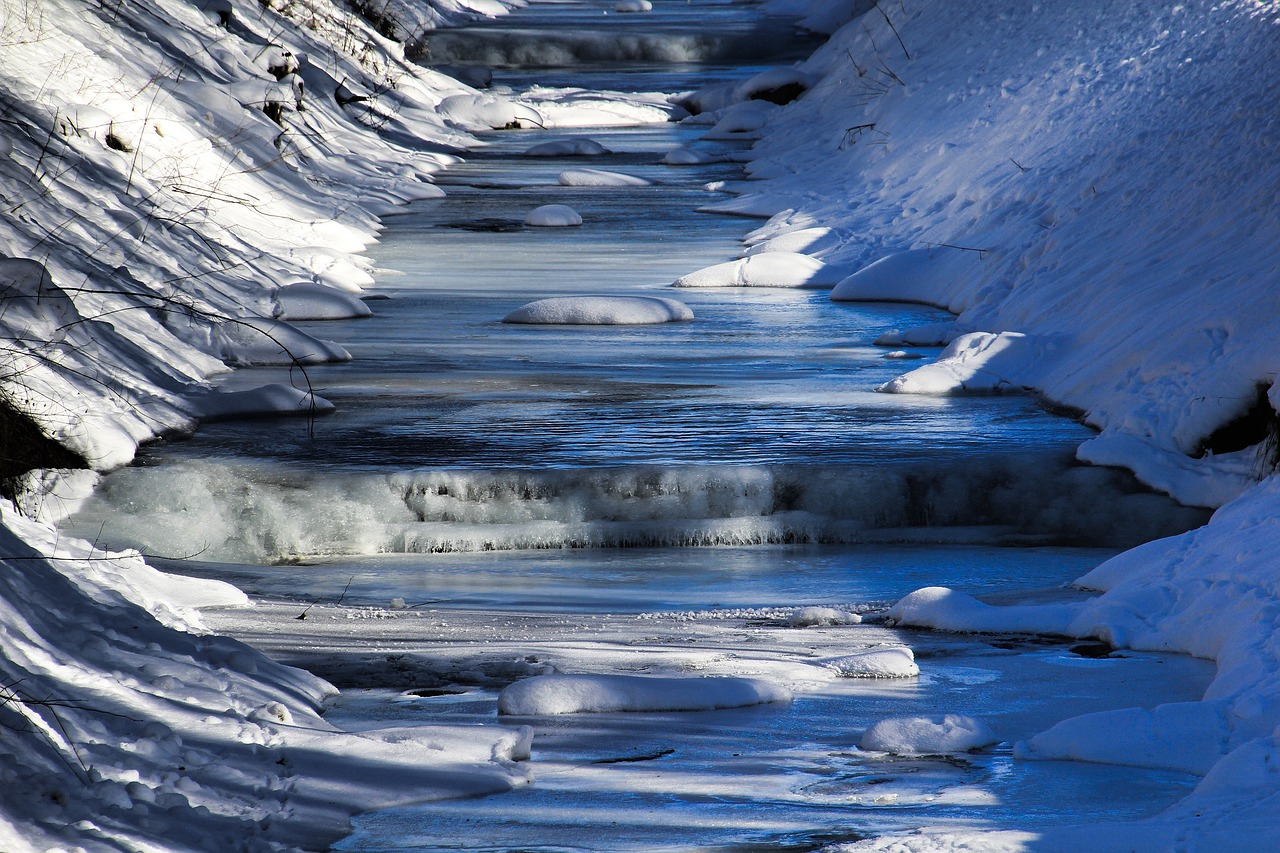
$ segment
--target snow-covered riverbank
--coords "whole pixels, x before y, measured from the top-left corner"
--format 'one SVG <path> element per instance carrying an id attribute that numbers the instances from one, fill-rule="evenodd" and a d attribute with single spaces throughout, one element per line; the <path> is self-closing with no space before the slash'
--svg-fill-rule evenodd
<path id="1" fill-rule="evenodd" d="M 1046 630 L 1216 658 L 1220 671 L 1205 701 L 1067 721 L 1024 742 L 1024 755 L 1127 762 L 1207 773 L 1201 789 L 1166 815 L 1125 829 L 967 837 L 972 849 L 1107 849 L 1161 849 L 1275 845 L 1280 671 L 1274 484 L 1249 485 L 1272 422 L 1280 170 L 1275 157 L 1277 93 L 1265 71 L 1275 59 L 1277 6 L 1252 0 L 1158 8 L 1124 3 L 906 2 L 885 4 L 842 30 L 797 74 L 767 82 L 809 89 L 791 105 L 731 104 L 713 133 L 763 136 L 746 193 L 720 205 L 726 211 L 774 217 L 752 241 L 856 269 L 886 256 L 888 262 L 837 285 L 842 298 L 904 298 L 944 305 L 960 315 L 944 327 L 902 331 L 902 341 L 957 343 L 941 360 L 892 383 L 889 391 L 937 393 L 1030 387 L 1082 412 L 1101 434 L 1080 450 L 1087 462 L 1125 466 L 1186 502 L 1225 507 L 1206 529 L 1134 549 L 1082 581 L 1109 594 L 1088 603 L 994 610 L 938 590 L 908 598 L 894 613 L 902 622 L 966 630 Z M 278 323 L 279 288 L 301 282 L 355 293 L 372 279 L 359 255 L 395 204 L 440 193 L 430 179 L 477 130 L 525 120 L 572 126 L 666 118 L 679 112 L 656 97 L 600 102 L 557 91 L 517 103 L 498 101 L 403 60 L 401 47 L 328 0 L 136 0 L 85 7 L 79 0 L 0 3 L 1 278 L 5 282 L 6 402 L 98 469 L 127 463 L 141 440 L 237 409 L 309 410 L 308 388 L 273 387 L 252 399 L 222 397 L 200 383 L 227 365 L 344 359 L 345 352 Z M 503 789 L 524 781 L 527 744 L 508 730 L 414 734 L 441 761 L 423 769 L 400 731 L 354 737 L 333 731 L 316 713 L 329 687 L 235 642 L 202 635 L 194 606 L 238 601 L 226 585 L 174 580 L 83 543 L 58 542 L 48 525 L 5 511 L 3 537 L 3 814 L 4 849 L 258 849 L 320 845 L 342 833 L 350 811 L 398 800 Z M 941 832 L 870 844 L 888 849 L 939 849 L 962 839 Z M 499 3 L 438 2 L 441 17 L 502 11 Z M 391 34 L 412 39 L 438 17 L 398 18 Z M 58 498 L 35 491 L 25 505 L 57 515 Z M 706 95 L 711 107 L 752 93 Z"/>

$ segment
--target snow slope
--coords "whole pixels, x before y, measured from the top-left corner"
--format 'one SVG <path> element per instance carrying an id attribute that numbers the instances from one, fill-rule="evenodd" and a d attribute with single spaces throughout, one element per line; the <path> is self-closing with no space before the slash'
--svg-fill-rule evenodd
<path id="1" fill-rule="evenodd" d="M 1140 823 L 1029 834 L 936 830 L 848 845 L 855 850 L 1205 850 L 1280 846 L 1273 815 L 1280 799 L 1280 711 L 1275 532 L 1280 489 L 1265 471 L 1266 436 L 1278 401 L 1277 280 L 1280 276 L 1280 93 L 1269 70 L 1280 49 L 1280 4 L 1258 0 L 1173 4 L 1136 4 L 1107 0 L 1042 3 L 918 0 L 881 6 L 845 27 L 798 69 L 815 81 L 805 96 L 769 116 L 749 171 L 759 182 L 718 210 L 770 219 L 748 241 L 786 243 L 789 234 L 827 236 L 811 253 L 828 263 L 866 266 L 836 286 L 833 298 L 923 301 L 951 309 L 958 317 L 942 329 L 903 330 L 897 339 L 955 343 L 941 357 L 880 389 L 900 393 L 996 393 L 1029 389 L 1078 410 L 1100 433 L 1079 449 L 1083 461 L 1125 467 L 1184 502 L 1220 508 L 1207 527 L 1122 554 L 1078 582 L 1103 594 L 1082 604 L 994 607 L 937 587 L 911 594 L 891 614 L 902 623 L 965 631 L 1041 631 L 1102 639 L 1119 647 L 1174 650 L 1216 659 L 1219 674 L 1204 701 L 1067 720 L 1017 748 L 1024 758 L 1069 758 L 1189 769 L 1206 776 L 1190 799 Z M 1221 429 L 1254 410 L 1232 435 Z"/>

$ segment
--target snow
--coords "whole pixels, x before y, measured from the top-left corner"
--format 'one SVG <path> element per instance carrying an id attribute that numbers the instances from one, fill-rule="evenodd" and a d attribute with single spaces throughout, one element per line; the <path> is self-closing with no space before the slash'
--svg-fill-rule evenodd
<path id="1" fill-rule="evenodd" d="M 963 715 L 947 714 L 938 716 L 893 718 L 878 721 L 865 731 L 858 744 L 861 749 L 899 754 L 936 754 L 966 752 L 995 743 L 1000 739 L 981 721 Z"/>
<path id="2" fill-rule="evenodd" d="M 313 392 L 277 383 L 273 383 L 255 388 L 238 391 L 194 390 L 186 396 L 185 400 L 190 406 L 194 417 L 206 422 L 255 416 L 299 415 L 311 416 L 333 412 L 335 407 L 331 402 Z"/>
<path id="3" fill-rule="evenodd" d="M 631 711 L 697 711 L 791 701 L 791 693 L 785 688 L 760 679 L 723 677 L 657 677 L 614 675 L 543 675 L 519 681 L 503 689 L 498 700 L 499 714 L 524 716 Z"/>
<path id="4" fill-rule="evenodd" d="M 525 305 L 504 317 L 502 322 L 526 324 L 619 325 L 650 324 L 692 320 L 695 316 L 689 307 L 676 300 L 658 297 L 614 296 L 580 296 L 542 299 Z"/>
<path id="5" fill-rule="evenodd" d="M 583 218 L 572 207 L 561 204 L 549 204 L 536 207 L 527 214 L 525 220 L 525 225 L 540 227 L 566 227 L 579 226 L 583 224 Z"/>
<path id="6" fill-rule="evenodd" d="M 277 293 L 275 298 L 281 309 L 279 318 L 288 321 L 349 319 L 371 316 L 372 312 L 366 303 L 350 293 L 326 285 L 301 283 L 282 287 Z"/>
<path id="7" fill-rule="evenodd" d="M 1164 813 L 1127 825 L 987 835 L 967 829 L 861 842 L 849 849 L 1052 849 L 1276 847 L 1280 751 L 1279 487 L 1238 454 L 1195 454 L 1205 437 L 1246 410 L 1262 386 L 1276 400 L 1275 283 L 1280 267 L 1274 87 L 1264 71 L 1278 24 L 1274 4 L 1021 3 L 968 0 L 893 5 L 842 28 L 867 2 L 774 3 L 809 13 L 804 25 L 834 37 L 807 62 L 688 100 L 710 139 L 758 140 L 747 191 L 712 209 L 770 219 L 746 258 L 683 276 L 677 287 L 832 287 L 832 299 L 904 299 L 950 308 L 957 321 L 883 337 L 884 346 L 950 344 L 937 360 L 888 383 L 886 391 L 932 395 L 1028 389 L 1078 410 L 1099 435 L 1079 448 L 1081 461 L 1126 467 L 1184 502 L 1221 508 L 1206 528 L 1123 553 L 1079 581 L 1100 595 L 1074 603 L 994 605 L 936 586 L 905 596 L 888 614 L 895 623 L 952 631 L 1036 632 L 1100 639 L 1118 648 L 1178 651 L 1215 660 L 1218 675 L 1203 700 L 1072 717 L 1019 743 L 1020 757 L 1138 763 L 1204 774 L 1194 793 Z M 9 8 L 0 49 L 6 116 L 0 175 L 9 212 L 0 222 L 1 325 L 24 408 L 54 438 L 101 469 L 127 464 L 141 441 L 216 417 L 323 407 L 321 399 L 281 384 L 227 395 L 200 384 L 229 366 L 315 364 L 349 359 L 347 351 L 288 325 L 343 301 L 313 286 L 357 293 L 374 281 L 358 254 L 375 239 L 378 215 L 441 192 L 430 180 L 474 129 L 601 126 L 682 117 L 660 92 L 618 96 L 563 89 L 488 95 L 406 61 L 401 46 L 327 1 L 191 3 L 151 0 L 88 10 L 79 0 L 48 0 Z M 196 607 L 243 603 L 231 587 L 159 575 L 134 554 L 111 554 L 0 507 L 0 647 L 8 714 L 0 840 L 4 849 L 323 846 L 343 832 L 350 811 L 410 799 L 503 790 L 526 780 L 527 730 L 336 732 L 319 714 L 331 687 L 234 641 L 205 634 Z M 637 709 L 727 701 L 785 701 L 785 689 L 756 679 L 538 676 L 507 689 L 514 708 Z M 880 721 L 864 735 L 864 749 L 961 752 L 992 741 L 981 723 L 949 715 Z M 383 9 L 397 39 L 509 7 L 494 0 L 394 2 Z M 672 166 L 734 158 L 689 147 L 664 156 Z M 786 107 L 752 97 L 791 84 L 806 91 Z M 878 670 L 880 660 L 826 659 L 837 672 Z M 561 209 L 549 224 L 581 223 Z M 569 156 L 599 153 L 575 142 Z"/>
<path id="8" fill-rule="evenodd" d="M 859 614 L 834 608 L 815 606 L 808 606 L 797 609 L 786 619 L 787 624 L 796 627 L 828 626 L 852 624 L 859 624 L 862 620 Z"/>
<path id="9" fill-rule="evenodd" d="M 842 276 L 842 271 L 807 255 L 789 252 L 764 252 L 734 261 L 714 265 L 685 275 L 673 282 L 673 287 L 782 287 L 823 289 L 833 286 Z"/>
<path id="10" fill-rule="evenodd" d="M 609 153 L 608 149 L 595 140 L 585 137 L 573 137 L 568 139 L 556 140 L 539 143 L 525 150 L 524 154 L 528 156 L 541 157 L 598 156 Z"/>
<path id="11" fill-rule="evenodd" d="M 653 8 L 652 3 L 648 0 L 620 0 L 614 7 L 614 11 L 620 13 L 629 13 L 650 12 Z"/>
<path id="12" fill-rule="evenodd" d="M 912 650 L 904 646 L 871 650 L 822 660 L 822 665 L 847 678 L 910 678 L 919 675 L 920 670 Z"/>
<path id="13" fill-rule="evenodd" d="M 643 178 L 605 170 L 581 168 L 562 171 L 558 176 L 558 183 L 564 186 L 585 187 L 616 187 L 649 186 L 651 182 Z"/>

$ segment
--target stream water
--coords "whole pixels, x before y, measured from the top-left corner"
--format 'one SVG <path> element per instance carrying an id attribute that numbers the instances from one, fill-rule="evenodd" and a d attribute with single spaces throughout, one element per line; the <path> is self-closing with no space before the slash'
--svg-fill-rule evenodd
<path id="1" fill-rule="evenodd" d="M 921 585 L 944 584 L 982 594 L 1060 587 L 1120 548 L 1195 526 L 1202 515 L 1142 490 L 1123 473 L 1075 466 L 1071 453 L 1089 431 L 1024 397 L 934 398 L 875 394 L 875 387 L 906 369 L 870 343 L 883 332 L 944 318 L 925 306 L 830 303 L 823 291 L 758 289 L 667 290 L 677 276 L 734 257 L 751 222 L 697 212 L 714 197 L 703 185 L 741 176 L 732 162 L 677 168 L 659 164 L 666 150 L 696 142 L 705 127 L 673 123 L 589 130 L 492 132 L 465 163 L 439 176 L 448 198 L 416 203 L 392 218 L 371 256 L 380 269 L 373 319 L 299 325 L 349 348 L 353 363 L 308 369 L 309 381 L 339 409 L 311 425 L 289 419 L 209 424 L 194 438 L 149 446 L 134 467 L 111 473 L 67 529 L 111 545 L 137 545 L 174 570 L 227 578 L 263 599 L 363 608 L 403 605 L 433 631 L 414 650 L 441 656 L 540 657 L 567 671 L 609 670 L 619 648 L 648 649 L 656 667 L 663 643 L 730 655 L 744 641 L 786 656 L 886 642 L 887 630 L 871 625 L 816 629 L 810 640 L 780 622 L 779 609 L 809 603 L 873 609 Z M 1148 815 L 1187 791 L 1188 776 L 1118 768 L 1013 762 L 1009 745 L 1071 712 L 1198 697 L 1210 672 L 1205 663 L 1150 654 L 1087 660 L 1056 643 L 894 634 L 915 647 L 926 675 L 906 683 L 815 685 L 789 707 L 689 714 L 618 715 L 535 723 L 538 782 L 523 791 L 482 800 L 424 805 L 368 815 L 342 849 L 796 849 L 929 823 L 1030 828 L 1087 817 Z M 499 88 L 570 85 L 603 90 L 677 92 L 746 76 L 801 49 L 748 4 L 656 0 L 649 16 L 609 15 L 610 3 L 541 2 L 498 23 L 432 37 L 432 60 L 494 64 Z M 853 746 L 873 719 L 940 709 L 992 717 L 1006 744 L 964 759 L 866 760 Z M 495 724 L 496 685 L 443 665 L 433 681 L 458 689 L 429 699 L 389 689 L 352 690 L 331 713 L 341 723 L 461 721 Z M 642 327 L 514 326 L 500 319 L 533 298 L 584 294 L 674 296 L 693 308 L 695 321 Z M 281 637 L 251 637 L 282 657 L 369 689 L 380 684 L 376 661 L 361 680 Z M 649 187 L 560 187 L 556 175 L 570 165 L 609 169 L 650 179 Z M 586 134 L 613 152 L 592 159 L 521 157 L 530 144 Z M 524 213 L 545 203 L 571 204 L 585 219 L 581 228 L 525 228 Z M 230 389 L 286 379 L 282 371 L 255 368 L 226 378 Z M 529 614 L 556 614 L 560 621 L 530 628 Z"/>

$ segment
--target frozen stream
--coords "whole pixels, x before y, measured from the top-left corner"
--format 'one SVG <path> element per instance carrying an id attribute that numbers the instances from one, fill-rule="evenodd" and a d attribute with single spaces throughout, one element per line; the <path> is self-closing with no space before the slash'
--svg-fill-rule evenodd
<path id="1" fill-rule="evenodd" d="M 883 332 L 944 318 L 922 306 L 832 304 L 821 290 L 669 290 L 679 275 L 736 256 L 751 222 L 697 212 L 716 196 L 703 185 L 740 177 L 733 162 L 682 168 L 659 164 L 668 149 L 696 143 L 705 126 L 665 124 L 611 129 L 494 132 L 464 163 L 439 177 L 449 197 L 417 203 L 393 218 L 371 256 L 380 269 L 373 319 L 299 325 L 350 349 L 353 363 L 307 369 L 310 381 L 339 411 L 314 423 L 262 421 L 209 424 L 192 440 L 157 443 L 133 467 L 111 474 L 67 529 L 113 546 L 137 545 L 175 571 L 232 579 L 264 603 L 212 616 L 214 625 L 348 687 L 330 717 L 350 727 L 441 722 L 534 726 L 535 783 L 505 796 L 407 807 L 366 815 L 341 850 L 815 849 L 826 842 L 933 824 L 1020 828 L 1153 813 L 1186 793 L 1191 777 L 1134 769 L 1013 760 L 1013 743 L 1077 712 L 1199 698 L 1211 672 L 1204 662 L 1145 653 L 1091 657 L 1065 643 L 1028 638 L 961 637 L 890 631 L 874 615 L 909 590 L 934 583 L 1006 599 L 1068 597 L 1061 587 L 1120 548 L 1197 525 L 1203 516 L 1143 491 L 1121 473 L 1073 466 L 1072 451 L 1089 431 L 1023 397 L 947 399 L 875 394 L 874 388 L 908 368 L 871 344 Z M 759 22 L 749 4 L 656 2 L 653 16 L 602 16 L 613 4 L 540 3 L 480 32 L 441 35 L 431 46 L 434 59 L 559 66 L 497 68 L 497 83 L 674 92 L 747 76 L 776 57 L 752 58 L 782 25 Z M 497 719 L 496 692 L 515 678 L 547 672 L 754 676 L 780 682 L 797 692 L 793 703 L 730 711 Z M 857 750 L 860 732 L 880 717 L 946 712 L 983 717 L 1003 740 L 982 753 L 901 759 Z M 642 327 L 511 326 L 500 318 L 534 298 L 586 295 L 665 295 L 690 305 L 695 321 Z M 922 675 L 890 680 L 835 678 L 816 660 L 901 643 L 914 648 Z M 614 153 L 588 159 L 521 157 L 533 143 L 589 135 Z M 647 178 L 649 187 L 560 187 L 558 172 L 581 165 Z M 525 228 L 525 213 L 546 203 L 571 204 L 585 219 L 581 228 Z M 799 627 L 787 621 L 802 604 L 862 612 L 863 624 Z M 289 378 L 262 368 L 226 378 L 232 388 Z M 746 143 L 717 143 L 731 155 Z"/>

